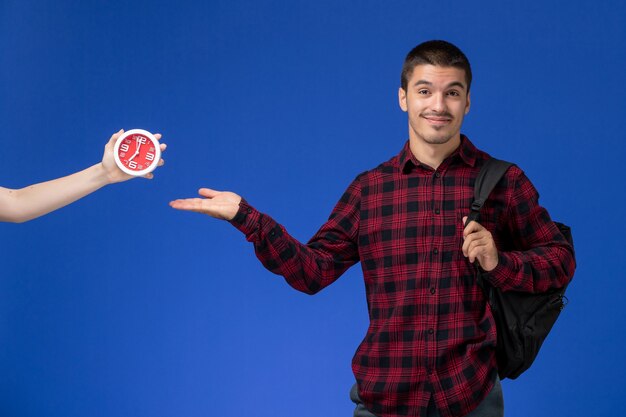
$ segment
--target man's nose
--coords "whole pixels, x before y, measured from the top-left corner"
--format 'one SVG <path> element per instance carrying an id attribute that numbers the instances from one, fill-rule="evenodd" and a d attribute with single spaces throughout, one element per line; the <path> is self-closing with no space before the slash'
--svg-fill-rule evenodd
<path id="1" fill-rule="evenodd" d="M 443 94 L 433 94 L 432 98 L 431 107 L 432 110 L 438 113 L 444 112 L 446 108 L 446 106 Z"/>

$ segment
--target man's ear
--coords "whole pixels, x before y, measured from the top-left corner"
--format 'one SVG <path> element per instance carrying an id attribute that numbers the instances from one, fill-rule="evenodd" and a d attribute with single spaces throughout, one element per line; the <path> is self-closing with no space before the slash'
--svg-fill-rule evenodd
<path id="1" fill-rule="evenodd" d="M 406 101 L 407 99 L 407 94 L 405 90 L 401 87 L 400 87 L 398 91 L 398 96 L 399 104 L 401 108 L 406 113 L 408 109 Z"/>
<path id="2" fill-rule="evenodd" d="M 470 107 L 470 94 L 468 91 L 467 98 L 467 102 L 465 108 L 464 114 L 467 115 L 469 113 Z"/>

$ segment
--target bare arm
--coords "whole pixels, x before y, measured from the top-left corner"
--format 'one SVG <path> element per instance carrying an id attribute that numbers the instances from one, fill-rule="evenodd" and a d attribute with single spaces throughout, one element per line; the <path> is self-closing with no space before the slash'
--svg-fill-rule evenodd
<path id="1" fill-rule="evenodd" d="M 113 148 L 116 140 L 124 132 L 121 130 L 112 136 L 106 145 L 102 161 L 82 171 L 60 178 L 15 190 L 0 187 L 0 221 L 20 223 L 39 217 L 69 204 L 101 188 L 106 185 L 127 180 L 133 177 L 124 173 L 116 166 L 113 156 Z M 150 173 L 144 177 L 151 179 L 154 175 Z M 161 143 L 161 149 L 165 150 L 166 145 Z M 162 135 L 156 134 L 158 140 Z M 163 165 L 163 159 L 158 164 Z"/>

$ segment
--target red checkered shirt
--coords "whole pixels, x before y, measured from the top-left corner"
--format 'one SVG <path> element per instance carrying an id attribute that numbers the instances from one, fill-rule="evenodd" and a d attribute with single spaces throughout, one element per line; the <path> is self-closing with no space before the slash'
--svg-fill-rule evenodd
<path id="1" fill-rule="evenodd" d="M 371 412 L 382 417 L 424 415 L 431 395 L 443 417 L 462 416 L 474 409 L 492 388 L 497 374 L 495 357 L 496 327 L 483 293 L 476 283 L 476 269 L 462 254 L 462 217 L 468 215 L 473 196 L 476 176 L 488 156 L 462 135 L 461 146 L 435 170 L 416 161 L 407 143 L 399 154 L 376 168 L 361 174 L 352 182 L 335 207 L 328 220 L 307 244 L 300 243 L 268 215 L 262 214 L 243 200 L 233 223 L 254 245 L 257 256 L 268 270 L 283 276 L 294 289 L 312 294 L 331 284 L 351 266 L 360 261 L 365 282 L 370 322 L 368 330 L 353 359 L 352 366 L 362 401 Z M 537 292 L 564 285 L 571 279 L 575 266 L 573 251 L 538 201 L 538 193 L 521 170 L 514 165 L 499 183 L 481 211 L 481 224 L 491 231 L 499 251 L 499 264 L 487 277 L 492 284 L 505 290 Z"/>

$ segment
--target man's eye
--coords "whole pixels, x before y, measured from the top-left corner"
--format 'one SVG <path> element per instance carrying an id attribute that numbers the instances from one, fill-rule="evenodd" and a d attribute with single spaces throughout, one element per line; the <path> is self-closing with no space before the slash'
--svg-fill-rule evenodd
<path id="1" fill-rule="evenodd" d="M 420 94 L 424 95 L 429 94 L 429 91 L 425 89 L 420 89 L 422 90 L 418 90 L 418 94 Z"/>
<path id="2" fill-rule="evenodd" d="M 456 91 L 452 91 L 448 92 L 448 95 L 450 96 L 457 97 L 461 95 Z"/>

